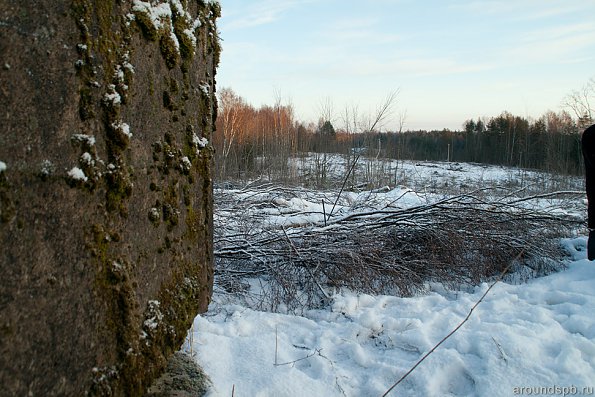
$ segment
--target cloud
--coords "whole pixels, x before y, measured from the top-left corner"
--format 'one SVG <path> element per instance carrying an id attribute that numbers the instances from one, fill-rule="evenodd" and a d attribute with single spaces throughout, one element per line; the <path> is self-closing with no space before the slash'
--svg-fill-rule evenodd
<path id="1" fill-rule="evenodd" d="M 448 6 L 453 10 L 461 12 L 468 12 L 475 15 L 503 16 L 512 21 L 527 21 L 545 19 L 558 18 L 569 14 L 590 12 L 592 5 L 585 1 L 581 0 L 519 0 L 515 1 L 505 0 L 473 0 L 459 2 Z"/>
<path id="2" fill-rule="evenodd" d="M 229 31 L 250 28 L 273 23 L 281 18 L 289 10 L 297 6 L 302 6 L 314 0 L 261 0 L 257 1 L 247 2 L 241 6 L 236 6 L 235 11 L 229 14 L 225 13 L 225 7 L 223 7 L 223 13 L 220 23 L 223 29 Z"/>
<path id="3" fill-rule="evenodd" d="M 395 58 L 383 61 L 372 59 L 365 59 L 353 63 L 349 68 L 351 72 L 355 74 L 372 76 L 379 75 L 438 76 L 479 72 L 492 69 L 495 67 L 489 64 L 473 63 L 469 62 L 465 63 L 461 63 L 450 57 L 406 58 L 395 57 Z"/>
<path id="4" fill-rule="evenodd" d="M 471 1 L 464 1 L 455 3 L 448 6 L 451 10 L 461 13 L 468 13 L 474 16 L 487 16 L 491 17 L 498 16 L 504 16 L 508 19 L 537 19 L 554 16 L 568 12 L 572 12 L 568 4 L 564 5 L 565 0 L 521 0 L 517 1 L 503 0 L 473 0 Z"/>
<path id="5" fill-rule="evenodd" d="M 558 18 L 568 14 L 590 12 L 591 7 L 587 2 L 583 2 L 576 4 L 570 4 L 566 1 L 561 2 L 556 2 L 559 4 L 553 4 L 547 7 L 547 4 L 539 4 L 531 8 L 526 14 L 517 16 L 517 19 L 521 21 L 526 21 L 553 18 Z"/>
<path id="6" fill-rule="evenodd" d="M 556 26 L 544 29 L 535 30 L 527 34 L 524 38 L 525 41 L 546 41 L 555 40 L 563 38 L 568 38 L 574 36 L 587 35 L 595 33 L 595 26 L 590 22 L 585 22 L 583 23 L 577 23 L 569 25 L 564 25 Z"/>
<path id="7" fill-rule="evenodd" d="M 595 27 L 588 23 L 578 23 L 571 25 L 554 27 L 547 29 L 540 29 L 530 32 L 523 37 L 515 47 L 505 50 L 503 55 L 510 58 L 514 62 L 536 63 L 545 61 L 549 63 L 566 63 L 572 60 L 583 58 L 589 53 L 595 44 Z"/>
<path id="8" fill-rule="evenodd" d="M 341 43 L 345 46 L 352 45 L 356 42 L 361 42 L 372 45 L 387 44 L 393 43 L 402 40 L 401 36 L 397 34 L 382 31 L 380 19 L 371 17 L 364 18 L 360 17 L 356 18 L 344 18 L 329 24 L 322 29 L 319 33 L 320 37 L 324 37 L 325 41 L 332 41 L 337 43 Z"/>

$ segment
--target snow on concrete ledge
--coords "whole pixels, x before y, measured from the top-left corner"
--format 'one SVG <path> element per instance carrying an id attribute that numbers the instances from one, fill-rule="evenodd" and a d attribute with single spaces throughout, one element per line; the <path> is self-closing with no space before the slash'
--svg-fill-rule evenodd
<path id="1" fill-rule="evenodd" d="M 67 173 L 69 177 L 75 180 L 80 180 L 84 182 L 88 180 L 87 176 L 84 174 L 83 170 L 77 167 L 74 167 Z"/>

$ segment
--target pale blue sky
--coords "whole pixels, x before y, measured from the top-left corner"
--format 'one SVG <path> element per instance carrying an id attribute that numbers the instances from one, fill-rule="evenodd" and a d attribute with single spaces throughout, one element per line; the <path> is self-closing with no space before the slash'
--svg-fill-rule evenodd
<path id="1" fill-rule="evenodd" d="M 223 16 L 219 21 L 223 50 L 217 81 L 219 88 L 229 87 L 253 105 L 273 104 L 276 94 L 293 104 L 298 118 L 305 121 L 317 121 L 321 104 L 330 98 L 336 113 L 336 124 L 340 124 L 340 113 L 348 106 L 357 105 L 361 113 L 370 113 L 393 90 L 400 89 L 394 120 L 399 112 L 406 111 L 405 129 L 460 129 L 465 119 L 497 115 L 506 110 L 519 116 L 538 117 L 548 110 L 560 111 L 563 97 L 586 84 L 595 74 L 595 0 L 376 0 L 370 1 L 336 0 L 220 0 Z M 384 127 L 393 129 L 397 121 Z"/>

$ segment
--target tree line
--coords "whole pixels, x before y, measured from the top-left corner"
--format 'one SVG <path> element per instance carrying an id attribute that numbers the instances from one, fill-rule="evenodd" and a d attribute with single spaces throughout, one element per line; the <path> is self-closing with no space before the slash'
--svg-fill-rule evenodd
<path id="1" fill-rule="evenodd" d="M 556 113 L 551 111 L 534 121 L 505 112 L 489 119 L 466 120 L 462 130 L 454 131 L 449 130 L 433 131 L 408 131 L 400 133 L 370 133 L 366 136 L 358 137 L 357 144 L 366 147 L 368 152 L 395 159 L 452 161 L 459 162 L 472 162 L 544 170 L 558 173 L 578 175 L 582 172 L 582 157 L 580 143 L 580 134 L 576 124 L 567 112 Z"/>
<path id="2" fill-rule="evenodd" d="M 379 132 L 378 121 L 384 116 L 396 94 L 389 96 L 380 113 L 373 117 L 359 117 L 356 112 L 346 110 L 340 126 L 334 124 L 329 110 L 324 112 L 318 123 L 305 123 L 295 118 L 293 107 L 277 98 L 272 106 L 266 105 L 257 108 L 251 105 L 229 88 L 225 88 L 219 91 L 219 115 L 217 121 L 217 130 L 213 137 L 217 178 L 221 180 L 250 178 L 260 176 L 283 180 L 295 178 L 289 160 L 307 153 L 339 153 L 348 156 L 364 155 L 371 157 L 405 160 L 424 160 L 483 163 L 543 170 L 563 174 L 578 175 L 583 172 L 580 139 L 582 130 L 593 121 L 591 114 L 574 117 L 566 111 L 555 112 L 549 111 L 539 118 L 534 120 L 504 112 L 494 117 L 471 119 L 464 122 L 461 130 L 407 131 L 393 131 Z"/>

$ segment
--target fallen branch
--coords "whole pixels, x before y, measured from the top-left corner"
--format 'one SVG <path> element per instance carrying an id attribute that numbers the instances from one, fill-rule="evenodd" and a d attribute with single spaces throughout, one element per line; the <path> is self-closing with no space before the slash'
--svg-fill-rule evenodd
<path id="1" fill-rule="evenodd" d="M 245 280 L 257 277 L 263 281 L 270 301 L 258 300 L 262 306 L 258 309 L 275 310 L 281 302 L 287 310 L 298 310 L 327 305 L 334 290 L 345 288 L 358 292 L 407 296 L 423 290 L 429 281 L 441 282 L 448 286 L 474 285 L 497 275 L 508 268 L 519 251 L 525 251 L 522 260 L 513 269 L 524 269 L 534 275 L 547 273 L 558 268 L 562 250 L 556 240 L 582 224 L 584 220 L 565 215 L 565 211 L 543 211 L 532 201 L 509 197 L 505 200 L 485 198 L 485 189 L 412 207 L 398 208 L 398 200 L 388 204 L 374 203 L 372 195 L 368 203 L 357 203 L 351 208 L 345 201 L 337 205 L 338 210 L 331 219 L 321 211 L 317 219 L 311 207 L 304 208 L 303 213 L 291 206 L 291 215 L 299 219 L 301 215 L 311 221 L 292 224 L 286 205 L 292 198 L 305 197 L 309 203 L 319 203 L 326 198 L 323 193 L 266 186 L 265 192 L 242 191 L 238 193 L 232 192 L 218 200 L 215 234 L 216 284 L 226 291 L 249 294 L 249 283 Z M 537 195 L 534 200 L 542 199 L 544 195 Z"/>

